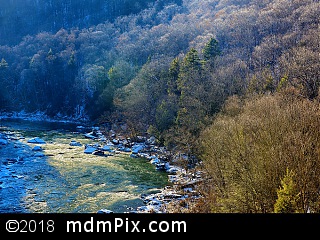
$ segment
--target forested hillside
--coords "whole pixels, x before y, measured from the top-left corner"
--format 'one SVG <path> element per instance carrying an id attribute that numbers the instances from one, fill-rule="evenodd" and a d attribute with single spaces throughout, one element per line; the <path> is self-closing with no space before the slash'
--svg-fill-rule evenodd
<path id="1" fill-rule="evenodd" d="M 133 1 L 127 0 L 1 0 L 0 17 L 0 22 L 1 26 L 0 31 L 0 44 L 6 44 L 13 45 L 20 42 L 25 35 L 34 35 L 40 32 L 49 32 L 54 33 L 62 28 L 65 29 L 77 28 L 81 29 L 90 27 L 106 21 L 113 21 L 116 17 L 133 14 L 137 13 L 146 8 L 151 4 L 155 2 L 155 0 L 137 0 Z"/>
<path id="2" fill-rule="evenodd" d="M 197 203 L 191 211 L 214 212 L 319 212 L 320 186 L 319 118 L 320 48 L 320 0 L 244 0 L 100 1 L 96 0 L 24 1 L 12 1 L 3 2 L 0 12 L 0 32 L 1 36 L 0 57 L 0 111 L 7 112 L 18 111 L 35 112 L 40 111 L 52 117 L 67 116 L 77 119 L 88 119 L 102 123 L 119 119 L 126 123 L 130 132 L 137 134 L 148 132 L 156 136 L 159 143 L 171 150 L 181 151 L 200 160 L 208 176 L 208 182 L 200 187 L 206 204 Z"/>

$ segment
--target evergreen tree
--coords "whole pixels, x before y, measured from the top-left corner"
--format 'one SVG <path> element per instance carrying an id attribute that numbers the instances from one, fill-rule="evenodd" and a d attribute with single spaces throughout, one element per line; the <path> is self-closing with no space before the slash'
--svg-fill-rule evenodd
<path id="1" fill-rule="evenodd" d="M 277 213 L 292 213 L 297 212 L 297 204 L 298 196 L 296 192 L 296 187 L 293 179 L 294 175 L 293 171 L 289 171 L 288 168 L 286 174 L 284 177 L 281 181 L 281 187 L 277 190 L 277 194 L 278 198 L 274 206 L 274 212 Z"/>
<path id="2" fill-rule="evenodd" d="M 198 51 L 194 48 L 191 48 L 189 52 L 186 55 L 183 61 L 182 70 L 182 71 L 193 70 L 197 70 L 197 71 L 201 70 L 201 66 L 202 66 Z"/>
<path id="3" fill-rule="evenodd" d="M 197 50 L 192 48 L 185 56 L 181 63 L 178 80 L 177 81 L 178 90 L 180 91 L 179 104 L 179 108 L 176 115 L 177 115 L 175 122 L 178 128 L 178 132 L 182 130 L 184 137 L 178 140 L 180 145 L 184 145 L 181 147 L 189 154 L 194 143 L 197 138 L 199 133 L 203 126 L 204 115 L 206 114 L 204 106 L 201 100 L 204 93 L 205 83 L 203 82 L 202 73 L 203 75 L 202 63 Z"/>
<path id="4" fill-rule="evenodd" d="M 181 92 L 181 98 L 184 98 L 193 88 L 195 84 L 196 86 L 201 77 L 200 77 L 202 66 L 201 60 L 199 56 L 198 52 L 196 49 L 192 48 L 186 55 L 181 64 L 179 74 L 177 81 L 178 90 L 182 91 Z"/>
<path id="5" fill-rule="evenodd" d="M 171 63 L 169 70 L 169 74 L 168 85 L 168 92 L 169 96 L 171 94 L 176 95 L 180 95 L 180 93 L 177 86 L 177 82 L 179 77 L 180 67 L 180 62 L 179 58 L 175 58 Z"/>
<path id="6" fill-rule="evenodd" d="M 216 39 L 212 38 L 211 38 L 207 44 L 204 47 L 202 51 L 204 59 L 207 61 L 211 59 L 215 59 L 221 52 L 218 41 Z"/>
<path id="7" fill-rule="evenodd" d="M 173 125 L 174 125 L 175 117 L 176 119 L 177 106 L 175 103 L 174 99 L 173 99 L 169 97 L 168 99 L 162 101 L 161 104 L 158 105 L 156 111 L 156 124 L 159 131 L 162 132 L 168 129 Z"/>

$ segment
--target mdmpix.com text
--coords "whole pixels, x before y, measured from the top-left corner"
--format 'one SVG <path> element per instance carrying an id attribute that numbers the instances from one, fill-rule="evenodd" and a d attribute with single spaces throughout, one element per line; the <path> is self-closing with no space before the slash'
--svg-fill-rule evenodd
<path id="1" fill-rule="evenodd" d="M 67 232 L 75 233 L 78 232 L 100 232 L 104 233 L 113 232 L 155 232 L 153 233 L 160 232 L 186 232 L 187 224 L 185 221 L 150 221 L 146 226 L 146 228 L 140 227 L 141 221 L 132 221 L 127 218 L 124 219 L 120 218 L 116 218 L 110 221 L 95 220 L 92 216 L 89 220 L 84 222 L 78 221 L 67 221 Z"/>

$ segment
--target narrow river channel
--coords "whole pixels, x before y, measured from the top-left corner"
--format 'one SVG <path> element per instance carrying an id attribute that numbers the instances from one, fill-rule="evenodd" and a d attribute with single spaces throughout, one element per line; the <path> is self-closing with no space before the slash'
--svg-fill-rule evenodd
<path id="1" fill-rule="evenodd" d="M 94 213 L 102 209 L 107 209 L 117 213 L 129 212 L 144 204 L 140 195 L 156 192 L 168 184 L 168 177 L 167 173 L 156 170 L 154 166 L 144 159 L 132 158 L 127 154 L 122 153 L 105 156 L 100 156 L 84 153 L 85 144 L 104 144 L 95 140 L 87 139 L 82 131 L 77 131 L 76 124 L 19 120 L 2 119 L 0 123 L 0 134 L 8 136 L 6 144 L 0 144 L 0 213 Z M 36 137 L 40 138 L 46 142 L 42 144 L 29 143 L 29 140 Z M 71 141 L 79 142 L 82 146 L 70 146 Z M 41 147 L 41 151 L 34 151 L 36 146 Z"/>

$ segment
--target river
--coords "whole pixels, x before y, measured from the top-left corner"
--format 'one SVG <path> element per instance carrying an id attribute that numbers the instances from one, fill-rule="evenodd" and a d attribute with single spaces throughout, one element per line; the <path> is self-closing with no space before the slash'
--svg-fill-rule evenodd
<path id="1" fill-rule="evenodd" d="M 135 211 L 138 207 L 144 205 L 140 195 L 157 192 L 168 184 L 168 173 L 156 170 L 154 166 L 144 159 L 132 158 L 127 154 L 123 153 L 104 156 L 99 156 L 84 153 L 84 144 L 102 144 L 96 140 L 85 138 L 84 133 L 78 129 L 76 124 L 39 121 L 33 121 L 14 119 L 2 119 L 0 123 L 0 133 L 10 137 L 5 145 L 0 145 L 0 213 L 95 213 L 102 209 L 107 209 L 116 213 Z M 46 144 L 39 144 L 29 143 L 29 140 L 36 137 L 41 138 Z M 70 146 L 70 141 L 80 142 L 82 146 Z M 42 147 L 40 152 L 34 151 L 35 146 Z"/>

